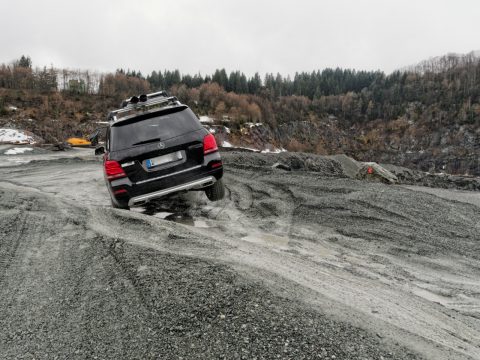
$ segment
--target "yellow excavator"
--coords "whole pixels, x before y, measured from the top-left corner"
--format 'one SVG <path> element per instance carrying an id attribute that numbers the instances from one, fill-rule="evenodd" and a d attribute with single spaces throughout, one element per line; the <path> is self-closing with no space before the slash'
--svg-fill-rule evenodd
<path id="1" fill-rule="evenodd" d="M 71 137 L 66 140 L 66 141 L 70 146 L 75 147 L 91 147 L 93 146 L 92 142 L 84 138 L 75 137 Z"/>
<path id="2" fill-rule="evenodd" d="M 79 136 L 67 138 L 65 142 L 72 147 L 94 147 L 98 145 L 100 136 L 104 136 L 105 131 L 106 127 L 104 126 L 100 126 L 91 134 L 86 137 L 79 137 Z M 109 122 L 98 121 L 97 124 L 103 125 Z"/>
<path id="3" fill-rule="evenodd" d="M 95 148 L 99 143 L 99 137 L 105 138 L 105 130 L 107 129 L 109 122 L 107 121 L 96 121 L 97 127 L 94 132 L 86 136 L 79 131 L 75 132 L 73 136 L 65 140 L 65 144 L 67 144 L 71 147 L 88 147 Z"/>

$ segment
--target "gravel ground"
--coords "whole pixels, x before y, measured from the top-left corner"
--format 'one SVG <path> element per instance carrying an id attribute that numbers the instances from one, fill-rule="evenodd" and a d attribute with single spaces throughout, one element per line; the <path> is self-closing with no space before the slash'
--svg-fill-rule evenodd
<path id="1" fill-rule="evenodd" d="M 448 190 L 431 194 L 417 189 L 351 180 L 336 159 L 294 154 L 253 154 L 232 152 L 225 154 L 227 199 L 211 204 L 201 192 L 178 196 L 130 212 L 110 208 L 99 162 L 85 150 L 69 154 L 69 159 L 48 158 L 18 166 L 0 167 L 0 359 L 87 358 L 144 358 L 347 359 L 480 359 L 480 212 L 477 203 L 466 200 L 469 196 Z M 276 162 L 287 163 L 294 171 L 270 168 Z"/>

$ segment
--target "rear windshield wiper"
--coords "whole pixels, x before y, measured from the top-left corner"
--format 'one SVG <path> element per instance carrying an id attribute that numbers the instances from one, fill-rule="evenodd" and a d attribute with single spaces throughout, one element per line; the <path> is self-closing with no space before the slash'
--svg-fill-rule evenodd
<path id="1" fill-rule="evenodd" d="M 132 146 L 143 144 L 154 142 L 160 141 L 160 138 L 153 138 L 151 139 L 142 141 L 132 144 Z"/>

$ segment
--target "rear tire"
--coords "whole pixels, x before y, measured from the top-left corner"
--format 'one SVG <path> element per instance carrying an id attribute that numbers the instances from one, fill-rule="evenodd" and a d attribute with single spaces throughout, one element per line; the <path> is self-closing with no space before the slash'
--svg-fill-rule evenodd
<path id="1" fill-rule="evenodd" d="M 212 186 L 208 187 L 205 191 L 205 193 L 207 197 L 210 201 L 217 201 L 223 199 L 225 194 L 225 190 L 222 179 L 218 179 Z"/>
<path id="2" fill-rule="evenodd" d="M 111 200 L 111 204 L 113 208 L 120 209 L 128 210 L 130 209 L 128 205 L 122 205 L 116 204 L 113 200 L 112 198 Z"/>

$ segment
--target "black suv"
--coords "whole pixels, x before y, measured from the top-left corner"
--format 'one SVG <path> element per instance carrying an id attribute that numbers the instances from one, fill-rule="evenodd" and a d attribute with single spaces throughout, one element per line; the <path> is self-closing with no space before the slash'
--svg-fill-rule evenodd
<path id="1" fill-rule="evenodd" d="M 105 146 L 97 147 L 95 154 L 104 154 L 104 172 L 106 184 L 109 191 L 113 207 L 127 209 L 132 206 L 144 205 L 151 200 L 173 193 L 192 190 L 203 190 L 210 201 L 221 200 L 224 196 L 224 187 L 222 182 L 223 168 L 221 159 L 214 136 L 202 127 L 197 117 L 188 106 L 182 104 L 174 97 L 170 97 L 164 91 L 151 94 L 136 96 L 124 101 L 120 109 L 110 112 L 106 131 Z"/>

